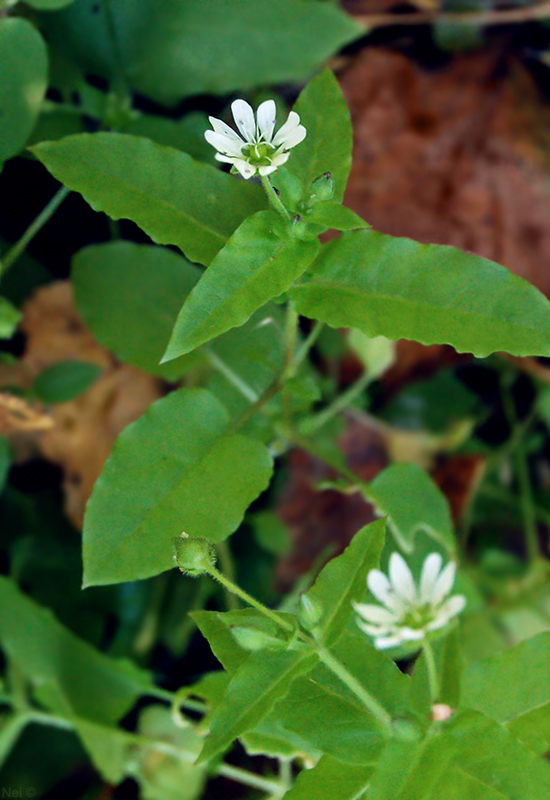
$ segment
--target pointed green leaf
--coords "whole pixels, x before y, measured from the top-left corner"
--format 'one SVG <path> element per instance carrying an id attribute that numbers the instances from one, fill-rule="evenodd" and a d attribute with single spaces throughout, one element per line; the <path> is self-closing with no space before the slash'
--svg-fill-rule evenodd
<path id="1" fill-rule="evenodd" d="M 372 770 L 369 766 L 359 766 L 342 763 L 328 756 L 323 756 L 315 768 L 308 770 L 303 770 L 298 777 L 295 785 L 285 796 L 285 800 L 319 800 L 325 798 L 332 800 L 356 800 L 367 787 Z"/>
<path id="2" fill-rule="evenodd" d="M 515 646 L 500 655 L 470 664 L 463 675 L 462 688 L 462 707 L 474 709 L 507 726 L 516 736 L 540 753 L 546 752 L 550 746 L 550 633 L 541 633 Z"/>
<path id="3" fill-rule="evenodd" d="M 36 122 L 47 86 L 48 72 L 48 62 L 46 46 L 39 32 L 27 20 L 19 18 L 0 19 L 0 167 L 2 162 L 16 154 L 23 148 Z"/>
<path id="4" fill-rule="evenodd" d="M 80 193 L 95 210 L 104 212 L 114 219 L 130 219 L 142 228 L 156 243 L 177 245 L 192 261 L 208 264 L 244 219 L 265 205 L 265 199 L 259 187 L 239 180 L 172 148 L 161 146 L 145 138 L 115 133 L 96 133 L 70 136 L 55 142 L 45 142 L 31 148 L 34 154 L 54 176 L 69 188 Z"/>
<path id="5" fill-rule="evenodd" d="M 415 340 L 424 344 L 447 343 L 459 351 L 471 352 L 480 358 L 500 349 L 515 355 L 550 355 L 550 303 L 537 289 L 496 263 L 451 247 L 420 244 L 407 239 L 398 239 L 371 230 L 346 234 L 325 246 L 311 269 L 289 292 L 300 314 L 325 322 L 333 327 L 355 327 L 370 336 L 383 335 L 393 340 L 402 338 Z"/>
<path id="6" fill-rule="evenodd" d="M 268 485 L 272 471 L 272 460 L 264 445 L 245 436 L 229 433 L 230 416 L 216 398 L 205 390 L 184 389 L 173 393 L 153 404 L 139 420 L 126 428 L 118 439 L 91 496 L 85 516 L 83 538 L 84 585 L 100 585 L 150 577 L 174 566 L 171 538 L 183 532 L 215 542 L 225 538 L 238 527 L 248 506 Z"/>
<path id="7" fill-rule="evenodd" d="M 201 274 L 197 267 L 172 251 L 155 246 L 140 245 L 125 240 L 83 248 L 73 259 L 71 277 L 78 309 L 84 321 L 101 344 L 112 351 L 123 361 L 168 379 L 175 379 L 184 373 L 191 359 L 183 359 L 165 366 L 159 364 L 181 305 L 199 279 Z"/>
<path id="8" fill-rule="evenodd" d="M 288 165 L 289 170 L 302 181 L 305 189 L 324 172 L 330 172 L 335 188 L 334 199 L 341 203 L 351 165 L 352 143 L 352 130 L 349 112 L 338 83 L 333 73 L 327 69 L 310 81 L 300 95 L 294 107 L 307 131 L 306 139 L 293 150 Z"/>
<path id="9" fill-rule="evenodd" d="M 330 229 L 344 231 L 349 231 L 372 227 L 349 208 L 334 202 L 330 201 L 315 204 L 305 218 L 307 222 L 311 222 L 321 225 L 326 229 Z"/>
<path id="10" fill-rule="evenodd" d="M 479 713 L 467 711 L 457 714 L 446 727 L 444 734 L 456 744 L 454 762 L 457 768 L 487 788 L 500 793 L 507 800 L 546 800 L 550 795 L 550 766 L 546 760 L 538 757 L 530 750 L 513 737 L 506 729 Z M 429 800 L 435 800 L 439 796 L 435 792 Z M 415 800 L 410 795 L 402 800 Z"/>
<path id="11" fill-rule="evenodd" d="M 13 334 L 22 317 L 21 312 L 16 308 L 9 301 L 2 297 L 0 297 L 0 339 L 9 339 Z"/>
<path id="12" fill-rule="evenodd" d="M 274 232 L 275 214 L 270 211 L 262 211 L 244 221 L 213 261 L 187 299 L 178 317 L 163 361 L 168 361 L 191 351 L 200 345 L 236 326 L 243 325 L 254 312 L 273 298 L 283 293 L 308 267 L 321 248 L 317 240 L 304 242 L 294 239 L 282 239 Z"/>
<path id="13" fill-rule="evenodd" d="M 367 573 L 378 565 L 385 538 L 385 520 L 379 520 L 368 525 L 359 531 L 343 553 L 329 562 L 320 573 L 314 585 L 305 595 L 306 599 L 322 609 L 323 614 L 319 623 L 323 642 L 329 646 L 339 638 L 353 612 L 352 602 L 361 600 L 365 595 Z"/>
<path id="14" fill-rule="evenodd" d="M 320 3 L 303 0 L 271 0 L 267 3 L 252 3 L 247 0 L 118 0 L 109 10 L 116 32 L 119 55 L 126 79 L 139 92 L 163 104 L 175 105 L 185 96 L 200 94 L 219 95 L 277 84 L 303 82 L 323 63 L 343 46 L 364 33 L 364 28 L 332 3 Z M 109 20 L 102 6 L 91 0 L 80 0 L 61 14 L 42 16 L 42 21 L 51 40 L 71 56 L 86 72 L 112 79 L 117 77 L 117 63 L 109 37 Z"/>
<path id="15" fill-rule="evenodd" d="M 33 390 L 42 402 L 47 404 L 64 403 L 73 399 L 88 390 L 103 371 L 102 367 L 87 362 L 72 360 L 68 360 L 55 363 L 47 368 L 38 375 L 33 384 Z"/>
<path id="16" fill-rule="evenodd" d="M 237 671 L 232 679 L 222 700 L 212 716 L 209 735 L 206 740 L 198 762 L 202 763 L 209 760 L 226 749 L 238 736 L 253 728 L 269 713 L 275 702 L 287 694 L 293 681 L 311 669 L 316 661 L 316 655 L 309 653 L 299 653 L 291 651 L 269 651 L 268 657 L 263 650 L 251 654 Z"/>
<path id="17" fill-rule="evenodd" d="M 423 531 L 440 543 L 451 553 L 455 551 L 456 545 L 448 501 L 429 475 L 418 465 L 410 463 L 397 463 L 380 472 L 371 483 L 362 488 L 367 499 L 374 504 L 379 514 L 388 515 L 388 524 L 399 546 L 406 552 L 412 552 L 417 531 Z"/>
<path id="18" fill-rule="evenodd" d="M 121 718 L 141 695 L 147 694 L 150 685 L 149 675 L 130 662 L 109 658 L 65 629 L 52 614 L 21 593 L 11 580 L 0 577 L 0 643 L 3 649 L 33 685 L 38 689 L 49 683 L 64 697 L 76 714 L 88 720 L 111 725 Z"/>

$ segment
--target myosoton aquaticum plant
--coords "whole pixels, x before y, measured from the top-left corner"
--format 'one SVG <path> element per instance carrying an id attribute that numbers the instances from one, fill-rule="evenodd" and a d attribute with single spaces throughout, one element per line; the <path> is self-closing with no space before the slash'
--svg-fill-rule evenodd
<path id="1" fill-rule="evenodd" d="M 236 128 L 213 116 L 205 136 L 222 168 L 123 130 L 76 134 L 33 146 L 33 155 L 65 186 L 114 220 L 130 219 L 150 237 L 152 245 L 117 241 L 85 248 L 73 261 L 76 301 L 101 342 L 108 337 L 92 308 L 92 282 L 109 273 L 121 299 L 142 287 L 144 305 L 163 288 L 163 308 L 139 348 L 126 347 L 123 329 L 112 347 L 121 357 L 170 381 L 173 387 L 120 435 L 88 502 L 84 524 L 83 555 L 85 588 L 144 580 L 179 567 L 178 581 L 219 590 L 228 610 L 218 611 L 213 600 L 198 601 L 191 618 L 207 639 L 221 667 L 173 695 L 151 687 L 150 676 L 133 674 L 124 698 L 104 719 L 89 718 L 91 710 L 69 696 L 67 723 L 81 738 L 97 767 L 112 780 L 120 777 L 99 741 L 123 748 L 126 741 L 115 724 L 142 693 L 172 704 L 172 714 L 185 733 L 179 746 L 194 777 L 217 773 L 242 782 L 264 797 L 302 800 L 546 800 L 550 797 L 550 764 L 542 757 L 550 745 L 550 636 L 543 632 L 495 657 L 468 663 L 462 654 L 461 625 L 479 609 L 480 599 L 462 566 L 465 560 L 443 495 L 424 471 L 410 464 L 393 464 L 367 484 L 330 449 L 331 426 L 346 401 L 325 405 L 308 356 L 326 329 L 346 329 L 364 365 L 363 389 L 391 363 L 392 342 L 404 338 L 427 344 L 444 343 L 482 358 L 494 352 L 550 356 L 550 304 L 535 288 L 498 264 L 451 247 L 422 244 L 380 233 L 342 203 L 351 164 L 352 134 L 349 114 L 333 73 L 324 70 L 306 85 L 292 111 L 283 113 L 270 98 L 254 109 L 242 98 L 230 106 Z M 348 547 L 309 578 L 276 609 L 240 586 L 228 557 L 227 540 L 242 524 L 250 506 L 267 492 L 280 459 L 296 445 L 331 463 L 340 490 L 361 493 L 377 510 L 379 518 L 356 533 Z M 279 759 L 278 775 L 240 769 L 224 759 L 237 740 L 250 753 Z M 30 618 L 37 610 L 22 596 L 16 601 Z M 53 695 L 42 692 L 50 710 Z"/>

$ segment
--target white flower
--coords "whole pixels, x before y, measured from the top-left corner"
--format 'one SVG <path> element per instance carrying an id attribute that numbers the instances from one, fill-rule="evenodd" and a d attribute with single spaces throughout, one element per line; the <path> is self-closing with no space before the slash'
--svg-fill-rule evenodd
<path id="1" fill-rule="evenodd" d="M 429 633 L 444 627 L 451 619 L 462 611 L 467 603 L 463 595 L 448 596 L 454 584 L 456 570 L 454 562 L 450 562 L 442 569 L 442 557 L 437 553 L 430 554 L 424 562 L 418 587 L 416 586 L 410 570 L 403 558 L 397 553 L 392 553 L 389 562 L 389 578 L 378 569 L 371 570 L 367 577 L 367 584 L 372 594 L 383 606 L 353 603 L 358 616 L 357 623 L 362 630 L 374 638 L 374 645 L 378 650 L 393 647 L 409 642 L 420 641 Z"/>
<path id="2" fill-rule="evenodd" d="M 216 155 L 217 160 L 234 165 L 244 178 L 248 179 L 258 173 L 262 176 L 269 175 L 289 159 L 289 150 L 301 142 L 306 137 L 306 129 L 300 122 L 300 116 L 292 110 L 287 120 L 274 135 L 276 120 L 276 107 L 273 100 L 267 100 L 260 105 L 257 111 L 257 122 L 252 108 L 246 101 L 239 99 L 233 102 L 231 107 L 234 119 L 241 136 L 222 121 L 213 117 L 208 117 L 213 129 L 205 132 L 205 139 L 219 151 Z"/>

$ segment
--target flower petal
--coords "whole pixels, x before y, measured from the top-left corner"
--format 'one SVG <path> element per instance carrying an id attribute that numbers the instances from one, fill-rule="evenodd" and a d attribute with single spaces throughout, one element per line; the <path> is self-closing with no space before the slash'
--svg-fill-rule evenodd
<path id="1" fill-rule="evenodd" d="M 387 610 L 379 606 L 371 604 L 364 604 L 354 603 L 355 610 L 366 622 L 385 625 L 395 625 L 397 621 L 394 614 Z"/>
<path id="2" fill-rule="evenodd" d="M 277 170 L 277 166 L 273 164 L 271 164 L 271 165 L 259 167 L 259 174 L 262 176 L 266 176 L 272 173 Z"/>
<path id="3" fill-rule="evenodd" d="M 438 553 L 431 553 L 426 559 L 423 566 L 420 581 L 420 598 L 422 603 L 429 602 L 435 583 L 436 582 L 442 566 L 442 556 Z"/>
<path id="4" fill-rule="evenodd" d="M 398 630 L 403 641 L 418 641 L 424 638 L 425 634 L 424 629 L 413 629 L 409 627 L 403 627 Z"/>
<path id="5" fill-rule="evenodd" d="M 271 162 L 273 166 L 278 167 L 282 165 L 287 161 L 289 157 L 289 153 L 281 151 L 276 151 L 275 155 L 271 156 Z"/>
<path id="6" fill-rule="evenodd" d="M 297 112 L 291 111 L 286 121 L 277 132 L 272 140 L 272 145 L 277 146 L 285 141 L 287 136 L 299 126 L 300 118 Z"/>
<path id="7" fill-rule="evenodd" d="M 415 584 L 410 570 L 405 561 L 398 552 L 393 552 L 389 561 L 389 577 L 394 590 L 398 595 L 410 604 L 417 604 L 417 596 Z"/>
<path id="8" fill-rule="evenodd" d="M 374 636 L 387 635 L 394 630 L 391 626 L 384 626 L 370 625 L 366 623 L 359 619 L 356 619 L 357 624 L 361 630 L 370 636 Z"/>
<path id="9" fill-rule="evenodd" d="M 274 100 L 267 100 L 260 105 L 257 110 L 257 119 L 258 133 L 261 134 L 266 142 L 271 142 L 276 120 L 276 106 Z"/>
<path id="10" fill-rule="evenodd" d="M 234 119 L 240 132 L 247 143 L 254 143 L 256 139 L 256 126 L 253 109 L 246 101 L 239 99 L 233 102 L 231 106 Z"/>
<path id="11" fill-rule="evenodd" d="M 300 125 L 285 135 L 284 139 L 277 143 L 279 148 L 285 150 L 289 150 L 301 142 L 306 136 L 307 132 L 305 126 Z"/>
<path id="12" fill-rule="evenodd" d="M 389 636 L 381 636 L 377 637 L 374 641 L 374 645 L 378 650 L 386 649 L 398 646 L 404 643 L 405 639 L 404 641 L 400 633 L 393 634 Z"/>
<path id="13" fill-rule="evenodd" d="M 384 573 L 379 570 L 375 569 L 368 572 L 367 585 L 374 597 L 391 611 L 401 614 L 406 610 L 406 606 L 401 599 L 396 595 L 390 582 Z"/>
<path id="14" fill-rule="evenodd" d="M 207 130 L 204 134 L 206 141 L 219 151 L 225 155 L 230 155 L 238 157 L 241 156 L 242 148 L 245 144 L 239 139 L 237 142 L 224 134 L 216 133 L 215 131 Z"/>
<path id="15" fill-rule="evenodd" d="M 209 120 L 215 132 L 226 136 L 241 144 L 242 147 L 243 142 L 244 143 L 240 136 L 229 126 L 224 122 L 214 117 L 210 116 Z"/>
<path id="16" fill-rule="evenodd" d="M 236 158 L 237 157 L 231 156 L 227 156 L 223 154 L 217 153 L 215 155 L 215 159 L 221 162 L 233 164 L 235 162 Z"/>
<path id="17" fill-rule="evenodd" d="M 439 604 L 450 592 L 455 581 L 456 569 L 454 562 L 450 561 L 440 574 L 433 587 L 428 601 L 434 605 Z"/>
<path id="18" fill-rule="evenodd" d="M 247 180 L 252 177 L 256 174 L 256 168 L 247 161 L 243 159 L 236 159 L 232 162 L 236 168 L 242 176 L 243 178 Z"/>

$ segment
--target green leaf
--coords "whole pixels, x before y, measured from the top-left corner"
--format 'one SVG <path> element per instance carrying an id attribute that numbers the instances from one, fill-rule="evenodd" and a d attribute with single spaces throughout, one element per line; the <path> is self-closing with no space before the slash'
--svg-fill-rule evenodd
<path id="1" fill-rule="evenodd" d="M 9 471 L 12 461 L 12 454 L 10 442 L 6 437 L 0 435 L 0 491 L 2 491 L 6 483 Z"/>
<path id="2" fill-rule="evenodd" d="M 275 711 L 276 717 L 282 723 L 284 728 L 296 733 L 310 746 L 346 763 L 372 765 L 376 762 L 385 743 L 376 724 L 369 719 L 364 707 L 308 679 L 298 678 L 290 689 L 285 701 L 277 706 Z"/>
<path id="3" fill-rule="evenodd" d="M 334 199 L 341 203 L 351 165 L 352 143 L 352 130 L 349 112 L 337 81 L 331 70 L 325 70 L 307 84 L 300 95 L 294 109 L 300 116 L 301 122 L 307 129 L 306 139 L 293 151 L 287 166 L 290 172 L 301 179 L 305 189 L 324 172 L 330 172 L 335 188 Z"/>
<path id="4" fill-rule="evenodd" d="M 515 355 L 550 355 L 550 303 L 538 290 L 496 263 L 451 247 L 420 244 L 407 239 L 398 239 L 371 230 L 346 234 L 326 245 L 310 270 L 289 292 L 300 314 L 325 322 L 333 327 L 355 327 L 370 336 L 383 335 L 392 340 L 403 338 L 415 340 L 424 344 L 447 343 L 459 351 L 471 352 L 480 358 L 500 349 Z"/>
<path id="5" fill-rule="evenodd" d="M 372 483 L 363 486 L 363 491 L 368 500 L 374 504 L 379 514 L 388 515 L 390 529 L 400 547 L 406 552 L 411 553 L 414 548 L 415 537 L 418 531 L 424 531 L 431 537 L 444 546 L 448 552 L 454 553 L 456 546 L 449 506 L 445 497 L 428 474 L 418 465 L 410 463 L 397 463 L 380 472 Z"/>
<path id="6" fill-rule="evenodd" d="M 224 539 L 238 527 L 248 506 L 268 485 L 272 472 L 272 460 L 263 444 L 241 435 L 229 433 L 229 414 L 216 398 L 204 389 L 184 389 L 173 393 L 153 404 L 141 419 L 126 428 L 118 439 L 91 496 L 85 517 L 83 537 L 84 585 L 100 585 L 150 577 L 174 566 L 171 539 L 183 532 L 213 541 Z"/>
<path id="7" fill-rule="evenodd" d="M 249 654 L 233 637 L 228 627 L 223 621 L 222 615 L 217 612 L 200 610 L 189 613 L 203 635 L 208 641 L 215 656 L 227 672 L 234 674 Z M 258 613 L 251 610 L 242 610 L 254 614 Z"/>
<path id="8" fill-rule="evenodd" d="M 346 764 L 324 755 L 314 769 L 304 770 L 300 773 L 294 786 L 285 796 L 285 800 L 318 800 L 323 797 L 332 800 L 356 800 L 367 786 L 372 771 L 371 767 Z"/>
<path id="9" fill-rule="evenodd" d="M 269 713 L 275 702 L 285 696 L 296 677 L 309 671 L 315 663 L 316 655 L 309 653 L 300 653 L 289 651 L 270 651 L 267 659 L 265 652 L 260 651 L 251 654 L 237 671 L 231 681 L 221 702 L 212 716 L 209 735 L 205 741 L 198 763 L 204 763 L 225 750 L 238 736 L 253 728 Z"/>
<path id="10" fill-rule="evenodd" d="M 10 716 L 7 718 L 3 714 L 0 718 L 1 725 L 0 734 L 0 767 L 2 767 L 10 753 L 29 721 L 28 716 L 23 713 Z"/>
<path id="11" fill-rule="evenodd" d="M 139 225 L 156 243 L 177 245 L 192 261 L 208 264 L 243 220 L 266 204 L 260 187 L 236 179 L 175 149 L 155 144 L 147 139 L 118 133 L 96 133 L 70 136 L 55 142 L 45 142 L 33 147 L 32 151 L 54 176 L 69 188 L 80 193 L 96 211 L 103 211 L 114 219 L 128 218 Z"/>
<path id="12" fill-rule="evenodd" d="M 332 201 L 316 203 L 305 217 L 306 221 L 321 225 L 326 229 L 330 229 L 342 231 L 349 231 L 371 227 L 368 223 L 363 220 L 350 209 Z"/>
<path id="13" fill-rule="evenodd" d="M 34 381 L 33 390 L 42 402 L 47 404 L 64 403 L 71 400 L 87 391 L 103 371 L 102 367 L 86 362 L 68 360 L 54 364 L 42 371 Z"/>
<path id="14" fill-rule="evenodd" d="M 361 361 L 371 380 L 374 381 L 386 372 L 395 361 L 396 357 L 396 348 L 394 343 L 382 336 L 372 338 L 367 336 L 357 329 L 352 329 L 349 333 L 347 339 L 349 345 L 353 351 Z"/>
<path id="15" fill-rule="evenodd" d="M 180 376 L 195 359 L 181 359 L 163 367 L 159 364 L 181 305 L 200 277 L 200 269 L 170 250 L 154 246 L 140 245 L 124 240 L 85 248 L 77 253 L 73 260 L 71 275 L 78 309 L 84 321 L 101 344 L 112 351 L 123 361 L 168 379 L 174 379 Z"/>
<path id="16" fill-rule="evenodd" d="M 282 369 L 285 356 L 284 311 L 281 306 L 270 303 L 257 311 L 242 327 L 232 329 L 198 351 L 203 354 L 212 367 L 212 371 L 206 385 L 224 404 L 233 417 L 243 414 L 263 393 L 274 381 Z M 269 420 L 257 415 L 251 421 L 252 426 L 269 425 Z"/>
<path id="17" fill-rule="evenodd" d="M 272 710 L 255 728 L 241 736 L 241 742 L 249 755 L 266 755 L 273 758 L 290 759 L 300 759 L 307 762 L 316 762 L 321 756 L 320 751 L 305 743 L 303 739 L 293 732 L 286 730 L 282 725 L 280 721 L 275 718 Z"/>
<path id="18" fill-rule="evenodd" d="M 306 80 L 315 69 L 344 45 L 364 33 L 364 28 L 338 9 L 329 5 L 298 0 L 272 0 L 268 3 L 251 3 L 246 0 L 156 0 L 118 0 L 110 9 L 125 78 L 138 92 L 164 104 L 175 105 L 185 96 L 200 94 L 223 95 L 236 90 Z M 85 72 L 112 79 L 116 77 L 116 64 L 104 8 L 91 0 L 80 0 L 70 8 L 56 15 L 43 15 L 41 19 L 50 40 L 75 59 Z"/>
<path id="19" fill-rule="evenodd" d="M 455 759 L 456 768 L 487 788 L 500 793 L 507 800 L 546 800 L 550 795 L 550 765 L 518 741 L 505 729 L 493 721 L 476 712 L 467 711 L 456 715 L 446 727 L 445 733 L 456 745 Z M 435 800 L 441 796 L 435 790 L 429 800 Z M 406 800 L 416 800 L 413 796 L 407 795 Z M 493 798 L 489 793 L 486 798 Z"/>
<path id="20" fill-rule="evenodd" d="M 0 339 L 9 339 L 13 334 L 22 317 L 22 313 L 9 302 L 9 301 L 2 297 L 0 297 Z M 0 110 L 0 117 L 1 115 L 1 108 Z"/>
<path id="21" fill-rule="evenodd" d="M 19 18 L 0 19 L 0 167 L 2 162 L 16 154 L 23 148 L 36 122 L 47 86 L 48 72 L 48 62 L 46 46 L 39 32 L 26 20 Z"/>
<path id="22" fill-rule="evenodd" d="M 305 598 L 324 611 L 318 626 L 321 639 L 328 647 L 337 640 L 346 626 L 353 612 L 352 602 L 361 600 L 365 595 L 367 573 L 378 565 L 385 538 L 385 520 L 379 520 L 363 528 L 355 535 L 350 544 L 341 555 L 331 560 L 321 572 L 312 588 L 306 593 Z"/>
<path id="23" fill-rule="evenodd" d="M 55 11 L 70 5 L 75 1 L 73 0 L 25 0 L 26 4 L 40 11 Z"/>
<path id="24" fill-rule="evenodd" d="M 469 665 L 464 674 L 462 684 L 462 707 L 474 709 L 507 726 L 514 734 L 537 752 L 545 753 L 550 746 L 550 633 L 541 633 L 501 654 Z"/>
<path id="25" fill-rule="evenodd" d="M 150 685 L 149 675 L 129 662 L 107 657 L 68 631 L 53 617 L 52 613 L 42 608 L 20 592 L 12 581 L 0 577 L 0 643 L 8 657 L 16 663 L 19 669 L 37 690 L 46 685 L 58 686 L 75 714 L 85 719 L 102 724 L 111 724 L 118 721 L 132 706 L 141 695 L 147 694 Z"/>
<path id="26" fill-rule="evenodd" d="M 280 239 L 273 230 L 276 219 L 272 211 L 262 211 L 244 221 L 213 261 L 181 309 L 163 360 L 168 361 L 187 353 L 232 328 L 244 324 L 254 312 L 273 298 L 283 293 L 308 267 L 319 251 L 320 245 L 317 240 L 305 242 L 293 239 Z"/>

